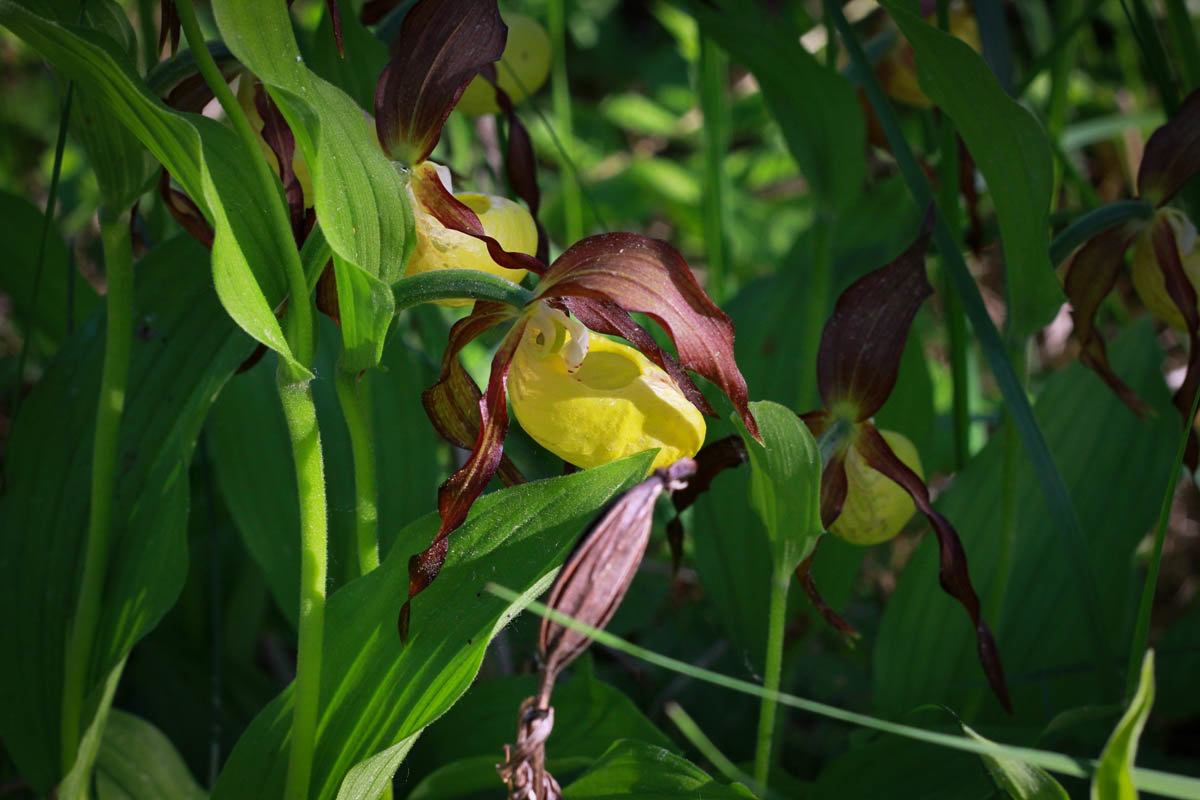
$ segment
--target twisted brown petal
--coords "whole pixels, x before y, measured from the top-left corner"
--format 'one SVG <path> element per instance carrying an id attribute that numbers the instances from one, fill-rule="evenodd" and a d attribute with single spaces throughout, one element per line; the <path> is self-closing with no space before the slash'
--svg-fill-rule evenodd
<path id="1" fill-rule="evenodd" d="M 817 544 L 809 555 L 796 569 L 796 574 L 810 602 L 822 616 L 829 625 L 841 634 L 844 640 L 849 646 L 853 647 L 857 639 L 861 638 L 861 634 L 830 607 L 818 590 L 811 572 L 812 565 L 820 540 L 819 538 Z"/>
<path id="2" fill-rule="evenodd" d="M 932 507 L 928 491 L 923 481 L 893 453 L 890 447 L 872 423 L 863 423 L 854 444 L 868 465 L 895 481 L 909 493 L 918 509 L 929 519 L 939 543 L 939 580 L 943 590 L 961 603 L 970 617 L 976 631 L 978 656 L 984 672 L 994 693 L 1007 711 L 1012 714 L 1012 708 L 997 647 L 991 632 L 981 615 L 979 600 L 970 581 L 966 555 L 956 531 L 948 520 Z"/>
<path id="3" fill-rule="evenodd" d="M 1184 101 L 1172 119 L 1157 129 L 1146 142 L 1137 180 L 1139 196 L 1156 206 L 1160 206 L 1170 200 L 1200 169 L 1200 90 L 1192 92 Z"/>

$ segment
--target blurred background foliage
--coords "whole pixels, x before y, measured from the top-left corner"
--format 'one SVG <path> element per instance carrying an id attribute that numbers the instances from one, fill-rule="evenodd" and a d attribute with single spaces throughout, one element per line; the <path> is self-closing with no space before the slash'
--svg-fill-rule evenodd
<path id="1" fill-rule="evenodd" d="M 822 623 L 800 591 L 792 592 L 784 687 L 803 697 L 900 720 L 952 727 L 952 716 L 922 707 L 944 704 L 992 739 L 1094 756 L 1121 712 L 1105 673 L 1122 672 L 1152 531 L 1178 433 L 1165 388 L 1181 380 L 1185 341 L 1147 316 L 1124 275 L 1100 314 L 1118 370 L 1159 412 L 1138 421 L 1077 363 L 1066 310 L 1026 342 L 1017 343 L 1028 391 L 1090 543 L 1110 663 L 1096 661 L 1083 610 L 1067 590 L 1073 571 L 983 359 L 970 343 L 965 353 L 966 461 L 956 451 L 948 315 L 960 314 L 942 291 L 919 312 L 894 394 L 878 416 L 881 427 L 902 431 L 917 444 L 940 507 L 962 533 L 976 583 L 1005 660 L 1018 713 L 1008 718 L 987 694 L 965 617 L 937 588 L 928 525 L 916 517 L 896 540 L 866 551 L 827 536 L 814 571 L 825 598 L 864 634 L 853 650 Z M 771 48 L 782 39 L 846 71 L 845 57 L 829 42 L 819 2 L 766 0 L 753 6 L 761 42 L 682 1 L 512 0 L 500 5 L 549 26 L 561 15 L 565 70 L 518 108 L 537 152 L 543 221 L 556 255 L 581 234 L 628 229 L 671 241 L 738 326 L 738 357 L 753 399 L 772 399 L 801 412 L 816 407 L 814 334 L 843 287 L 894 257 L 910 242 L 921 217 L 889 154 L 849 130 L 830 169 L 858 170 L 865 180 L 838 197 L 816 193 L 789 144 L 795 120 L 826 112 L 800 84 L 788 115 L 771 104 L 763 86 L 780 87 Z M 271 386 L 274 357 L 231 381 L 211 409 L 191 470 L 190 567 L 182 597 L 131 656 L 115 703 L 165 732 L 200 785 L 209 786 L 243 728 L 292 676 L 298 553 L 289 538 L 296 506 L 282 419 Z M 1041 120 L 1055 155 L 1052 229 L 1106 202 L 1131 196 L 1144 139 L 1166 117 L 1164 98 L 1123 2 L 976 1 L 981 51 L 1001 86 Z M 83 148 L 68 138 L 54 223 L 39 287 L 32 275 L 65 84 L 10 32 L 0 32 L 0 448 L 14 407 L 96 307 L 105 285 L 96 224 L 99 191 Z M 659 534 L 611 630 L 649 648 L 738 677 L 758 679 L 765 635 L 767 549 L 742 470 L 726 474 L 687 516 L 684 567 L 673 576 L 665 539 Z M 662 744 L 704 764 L 663 714 L 668 700 L 681 704 L 735 763 L 751 760 L 758 704 L 597 648 L 562 687 L 552 753 L 566 778 L 622 735 Z M 987 798 L 998 792 L 978 759 L 792 712 L 783 725 L 780 792 L 789 796 Z M 384 552 L 400 527 L 432 509 L 436 486 L 459 455 L 437 441 L 420 407 L 418 392 L 432 381 L 448 325 L 462 312 L 426 306 L 402 317 L 372 384 Z M 1159 696 L 1139 753 L 1139 764 L 1189 774 L 1200 771 L 1200 603 L 1196 601 L 1200 494 L 1184 479 L 1174 498 L 1151 636 L 1158 649 Z M 500 792 L 492 770 L 534 668 L 536 618 L 514 621 L 492 644 L 477 683 L 453 710 L 423 735 L 397 774 L 398 797 Z M 330 480 L 332 590 L 354 572 L 348 446 L 331 385 L 336 335 L 326 329 L 315 382 Z M 385 48 L 346 14 L 347 60 L 335 56 L 324 2 L 297 0 L 292 9 L 307 62 L 367 107 Z M 457 187 L 504 194 L 500 118 L 453 113 L 433 158 L 452 167 Z M 980 229 L 968 262 L 993 318 L 1003 327 L 1006 311 L 1004 266 L 991 198 L 978 175 Z M 897 104 L 906 137 L 932 171 L 944 162 L 936 111 Z M 854 0 L 845 9 L 876 58 L 903 44 L 896 29 L 872 1 Z M 134 227 L 137 256 L 179 234 L 156 192 L 143 194 Z M 1190 86 L 1184 36 L 1163 13 L 1156 19 L 1179 87 Z M 509 450 L 531 476 L 556 475 L 562 467 L 527 440 Z M 157 2 L 126 1 L 135 31 L 156 31 Z M 468 347 L 463 360 L 481 378 L 496 340 L 486 337 Z M 20 780 L 9 758 L 0 761 L 0 795 L 21 796 Z M 828 260 L 815 259 L 818 235 L 831 236 Z M 933 257 L 931 279 L 940 288 L 941 264 Z M 733 431 L 718 421 L 709 440 Z"/>

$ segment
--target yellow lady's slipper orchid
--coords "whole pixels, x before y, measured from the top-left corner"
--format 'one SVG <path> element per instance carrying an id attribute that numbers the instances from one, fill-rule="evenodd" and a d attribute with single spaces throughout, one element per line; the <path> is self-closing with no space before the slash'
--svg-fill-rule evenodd
<path id="1" fill-rule="evenodd" d="M 664 371 L 633 347 L 588 333 L 586 328 L 560 311 L 542 307 L 529 322 L 510 366 L 508 396 L 519 423 L 539 444 L 575 466 L 590 468 L 648 449 L 660 448 L 651 469 L 666 466 L 681 458 L 694 456 L 704 442 L 706 426 L 702 415 Z"/>
<path id="2" fill-rule="evenodd" d="M 524 15 L 505 12 L 500 15 L 508 28 L 506 44 L 502 56 L 495 66 L 497 83 L 513 103 L 518 103 L 541 87 L 550 72 L 551 44 L 547 33 L 538 22 Z M 455 106 L 456 110 L 469 115 L 497 113 L 501 110 L 495 99 L 495 91 L 492 85 L 481 76 L 477 76 L 470 83 Z"/>
<path id="3" fill-rule="evenodd" d="M 1156 317 L 1177 330 L 1185 331 L 1187 326 L 1183 317 L 1166 288 L 1164 275 L 1158 263 L 1151 237 L 1151 226 L 1147 225 L 1134 245 L 1131 275 L 1134 287 L 1145 306 Z M 1182 267 L 1192 285 L 1200 294 L 1200 249 L 1196 248 L 1197 232 L 1195 227 L 1185 214 L 1177 209 L 1168 207 L 1158 210 L 1157 214 L 1166 217 L 1173 230 Z"/>
<path id="4" fill-rule="evenodd" d="M 915 505 L 909 493 L 889 477 L 869 466 L 856 448 L 850 446 L 845 461 L 847 492 L 840 514 L 830 527 L 830 531 L 853 544 L 868 546 L 889 540 L 895 536 L 916 511 Z M 924 476 L 917 448 L 908 438 L 894 431 L 879 431 L 897 457 L 923 480 Z"/>
<path id="5" fill-rule="evenodd" d="M 496 275 L 518 283 L 525 277 L 526 271 L 505 268 L 496 263 L 490 255 L 486 244 L 477 238 L 445 226 L 422 206 L 410 190 L 413 207 L 417 237 L 416 245 L 406 269 L 405 276 L 443 269 L 471 269 Z M 486 234 L 496 240 L 504 250 L 532 255 L 537 251 L 538 233 L 535 221 L 523 206 L 506 198 L 475 193 L 460 193 L 454 197 L 477 215 Z M 449 306 L 468 306 L 471 300 L 444 300 L 437 302 Z"/>

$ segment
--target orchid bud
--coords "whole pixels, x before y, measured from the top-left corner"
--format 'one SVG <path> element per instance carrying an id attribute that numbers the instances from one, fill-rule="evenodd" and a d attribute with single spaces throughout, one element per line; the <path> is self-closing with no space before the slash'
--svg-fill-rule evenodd
<path id="1" fill-rule="evenodd" d="M 501 17 L 508 28 L 507 38 L 503 54 L 495 66 L 497 86 L 505 92 L 513 103 L 518 103 L 536 91 L 546 80 L 550 68 L 551 45 L 548 35 L 539 23 L 523 14 L 501 13 Z M 495 87 L 481 76 L 476 76 L 467 87 L 455 108 L 465 114 L 476 115 L 501 112 L 495 98 Z"/>
<path id="2" fill-rule="evenodd" d="M 915 505 L 909 493 L 895 481 L 868 465 L 862 454 L 853 445 L 848 448 L 845 460 L 847 483 L 846 496 L 839 515 L 830 527 L 831 532 L 853 544 L 867 546 L 887 541 L 896 536 L 915 512 Z M 894 431 L 879 431 L 897 457 L 923 480 L 924 476 L 917 448 L 908 438 Z"/>
<path id="3" fill-rule="evenodd" d="M 1177 330 L 1185 331 L 1187 326 L 1179 309 L 1167 290 L 1163 273 L 1154 250 L 1152 239 L 1153 221 L 1137 238 L 1133 251 L 1132 270 L 1132 282 L 1139 296 L 1146 307 L 1154 316 Z M 1197 233 L 1195 227 L 1184 213 L 1174 208 L 1164 208 L 1156 212 L 1156 221 L 1165 220 L 1171 226 L 1179 253 L 1179 260 L 1190 283 L 1200 294 L 1200 251 L 1196 247 Z"/>
<path id="4" fill-rule="evenodd" d="M 414 197 L 413 203 L 417 242 L 405 272 L 406 277 L 426 272 L 445 269 L 471 269 L 496 275 L 518 283 L 525 277 L 526 271 L 502 267 L 493 260 L 484 242 L 468 234 L 446 227 Z M 523 206 L 506 198 L 475 193 L 463 193 L 453 196 L 477 215 L 485 233 L 496 240 L 505 251 L 533 255 L 537 249 L 538 233 L 535 221 Z M 468 306 L 471 300 L 438 300 L 443 306 Z"/>
<path id="5" fill-rule="evenodd" d="M 526 432 L 542 446 L 573 465 L 589 469 L 653 447 L 660 450 L 651 468 L 664 467 L 682 458 L 694 456 L 703 443 L 706 431 L 703 417 L 667 373 L 633 347 L 591 334 L 585 327 L 559 311 L 543 306 L 531 319 L 516 350 L 508 375 L 509 398 L 515 415 Z"/>

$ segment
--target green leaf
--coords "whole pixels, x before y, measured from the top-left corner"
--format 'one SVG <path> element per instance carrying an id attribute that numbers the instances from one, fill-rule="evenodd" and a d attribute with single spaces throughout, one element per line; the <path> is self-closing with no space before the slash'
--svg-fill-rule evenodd
<path id="1" fill-rule="evenodd" d="M 158 800 L 163 797 L 178 800 L 203 800 L 208 796 L 194 780 L 182 758 L 168 738 L 152 724 L 134 715 L 114 709 L 110 712 L 97 759 L 95 777 L 98 800 Z"/>
<path id="2" fill-rule="evenodd" d="M 1148 650 L 1143 660 L 1137 689 L 1125 713 L 1115 728 L 1102 753 L 1092 782 L 1090 794 L 1091 800 L 1135 800 L 1138 796 L 1131 774 L 1139 739 L 1154 702 L 1155 691 L 1153 650 Z"/>
<path id="3" fill-rule="evenodd" d="M 997 786 L 1008 794 L 1012 800 L 1069 800 L 1069 796 L 1064 788 L 1048 773 L 1043 769 L 1004 755 L 995 755 L 981 754 L 982 759 Z M 993 744 L 964 723 L 961 729 L 970 737 L 982 743 Z"/>
<path id="4" fill-rule="evenodd" d="M 337 800 L 377 800 L 383 796 L 384 791 L 391 788 L 393 776 L 400 763 L 406 758 L 412 746 L 420 735 L 416 733 L 375 755 L 361 761 L 349 770 L 338 791 Z"/>
<path id="5" fill-rule="evenodd" d="M 893 735 L 860 735 L 851 736 L 851 747 L 826 765 L 820 774 L 812 793 L 805 796 L 814 800 L 842 800 L 846 798 L 886 797 L 890 800 L 990 800 L 995 797 L 996 790 L 978 759 L 969 754 Z"/>
<path id="6" fill-rule="evenodd" d="M 58 24 L 43 18 L 13 0 L 0 0 L 0 22 L 27 42 L 120 120 L 170 172 L 206 215 L 216 231 L 212 255 L 213 280 L 229 314 L 249 335 L 280 353 L 298 370 L 303 370 L 291 354 L 273 310 L 286 297 L 283 264 L 298 258 L 280 186 L 275 193 L 266 193 L 253 181 L 244 180 L 255 169 L 251 160 L 262 154 L 248 152 L 233 131 L 212 119 L 172 111 L 144 85 L 130 61 L 110 37 L 85 28 Z"/>
<path id="7" fill-rule="evenodd" d="M 564 789 L 563 797 L 572 800 L 600 800 L 604 798 L 644 798 L 648 800 L 663 800 L 667 798 L 719 800 L 723 798 L 754 798 L 753 794 L 741 784 L 721 784 L 689 761 L 660 747 L 629 739 L 616 741 L 600 761 Z"/>
<path id="8" fill-rule="evenodd" d="M 403 646 L 396 632 L 397 614 L 408 578 L 407 559 L 430 541 L 441 522 L 436 514 L 428 515 L 404 529 L 381 566 L 333 594 L 327 603 L 320 711 L 312 781 L 313 797 L 331 797 L 354 764 L 417 733 L 450 707 L 474 680 L 489 639 L 515 616 L 518 608 L 481 591 L 489 579 L 516 588 L 529 600 L 548 588 L 553 569 L 565 557 L 588 518 L 618 492 L 636 483 L 648 470 L 649 454 L 640 454 L 609 465 L 489 494 L 477 501 L 468 520 L 456 533 L 440 578 L 415 600 L 409 644 Z M 279 796 L 284 786 L 293 694 L 291 686 L 260 713 L 236 745 L 214 789 L 214 798 L 254 798 Z"/>
<path id="9" fill-rule="evenodd" d="M 980 55 L 962 41 L 928 24 L 894 0 L 882 1 L 914 49 L 918 79 L 923 90 L 952 119 L 988 186 L 996 209 L 1004 250 L 1009 292 L 1012 335 L 1024 339 L 1053 318 L 1064 299 L 1048 257 L 1050 203 L 1053 179 L 1052 149 L 1044 131 L 1034 116 L 1005 93 Z"/>
<path id="10" fill-rule="evenodd" d="M 853 86 L 835 70 L 824 67 L 804 48 L 796 45 L 801 32 L 781 12 L 764 24 L 761 11 L 744 0 L 723 0 L 715 10 L 712 3 L 693 0 L 686 4 L 700 23 L 702 31 L 728 51 L 732 58 L 748 67 L 756 76 L 769 109 L 779 124 L 790 151 L 807 180 L 820 209 L 843 209 L 860 194 L 865 178 L 863 152 L 866 145 L 863 118 Z"/>
<path id="11" fill-rule="evenodd" d="M 67 335 L 68 308 L 72 308 L 75 321 L 84 320 L 97 305 L 98 297 L 88 281 L 76 274 L 72 289 L 68 290 L 68 270 L 74 270 L 57 226 L 52 226 L 48 236 L 41 277 L 35 305 L 35 269 L 43 221 L 43 212 L 23 197 L 5 192 L 0 192 L 0 250 L 7 255 L 0 262 L 0 286 L 13 302 L 14 310 L 13 319 L 27 336 L 34 334 L 42 337 L 51 350 L 55 349 Z"/>
<path id="12" fill-rule="evenodd" d="M 1016 722 L 1041 727 L 1045 717 L 1066 709 L 1104 701 L 1112 682 L 1105 673 L 1112 665 L 1094 662 L 1095 646 L 1072 576 L 1077 568 L 1063 544 L 1032 465 L 1020 460 L 1014 466 L 1016 507 L 1010 544 L 1004 525 L 1005 436 L 996 436 L 956 477 L 953 486 L 939 497 L 936 508 L 954 523 L 963 541 L 971 574 L 993 628 L 1011 688 Z M 1091 567 L 1104 591 L 1098 611 L 1101 619 L 1115 621 L 1106 629 L 1112 651 L 1126 647 L 1137 600 L 1129 561 L 1145 531 L 1153 524 L 1178 437 L 1178 419 L 1171 409 L 1159 368 L 1161 354 L 1147 320 L 1113 343 L 1113 362 L 1159 413 L 1140 421 L 1087 369 L 1075 364 L 1047 381 L 1035 410 L 1056 461 L 1064 466 L 1064 477 L 1091 543 Z M 938 587 L 936 546 L 928 539 L 917 548 L 884 612 L 873 654 L 875 667 L 874 704 L 880 715 L 892 716 L 927 702 L 967 708 L 976 682 L 981 683 L 973 629 Z M 995 703 L 983 705 L 983 718 L 1013 722 Z"/>
<path id="13" fill-rule="evenodd" d="M 187 569 L 188 466 L 198 430 L 216 394 L 250 349 L 250 342 L 239 334 L 215 298 L 206 267 L 208 252 L 191 240 L 180 236 L 155 249 L 137 265 L 135 313 L 143 333 L 134 339 L 119 449 L 120 469 L 116 488 L 109 569 L 87 686 L 89 695 L 174 602 Z M 21 772 L 37 790 L 46 791 L 59 778 L 59 726 L 65 638 L 63 634 L 74 611 L 86 526 L 91 450 L 93 415 L 77 410 L 96 396 L 101 371 L 104 317 L 98 314 L 81 327 L 64 345 L 23 408 L 9 439 L 6 463 L 8 485 L 0 509 L 0 607 L 5 609 L 3 637 L 10 655 L 0 661 L 0 734 Z"/>
<path id="14" fill-rule="evenodd" d="M 789 574 L 811 553 L 824 529 L 820 521 L 819 504 L 822 461 L 815 441 L 805 425 L 794 412 L 774 402 L 763 401 L 749 404 L 762 436 L 761 444 L 736 420 L 748 452 L 751 469 L 751 505 L 765 524 L 771 545 L 776 574 Z"/>
<path id="15" fill-rule="evenodd" d="M 355 372 L 377 364 L 391 315 L 387 287 L 400 278 L 415 242 L 414 224 L 405 183 L 380 148 L 368 119 L 351 97 L 315 74 L 304 64 L 293 33 L 291 21 L 286 5 L 245 3 L 238 0 L 216 0 L 213 13 L 229 48 L 267 87 L 289 125 L 312 172 L 315 210 L 330 246 L 343 263 L 337 266 L 339 301 L 346 346 Z M 366 275 L 353 280 L 348 273 L 356 268 Z"/>

